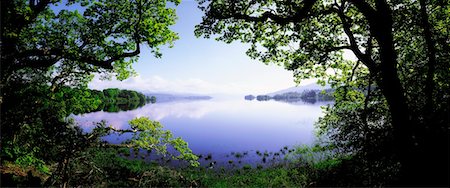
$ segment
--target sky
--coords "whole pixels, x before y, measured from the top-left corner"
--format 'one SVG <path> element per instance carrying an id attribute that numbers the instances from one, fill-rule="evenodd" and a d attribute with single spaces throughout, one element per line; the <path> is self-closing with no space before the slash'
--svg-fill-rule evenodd
<path id="1" fill-rule="evenodd" d="M 179 34 L 180 39 L 175 42 L 173 48 L 161 47 L 162 58 L 155 58 L 150 52 L 150 48 L 146 46 L 142 49 L 139 60 L 133 66 L 138 75 L 130 78 L 121 82 L 116 80 L 107 81 L 96 78 L 88 85 L 93 89 L 101 89 L 115 87 L 123 89 L 131 89 L 146 92 L 175 93 L 205 94 L 209 95 L 216 94 L 264 94 L 295 86 L 293 75 L 291 71 L 284 70 L 282 67 L 274 65 L 266 65 L 259 61 L 250 59 L 245 53 L 250 45 L 237 42 L 229 44 L 212 39 L 196 38 L 194 34 L 194 27 L 201 22 L 203 14 L 197 7 L 197 3 L 193 0 L 184 0 L 176 9 L 178 17 L 177 23 L 170 28 Z M 301 84 L 304 85 L 314 81 L 306 81 Z"/>

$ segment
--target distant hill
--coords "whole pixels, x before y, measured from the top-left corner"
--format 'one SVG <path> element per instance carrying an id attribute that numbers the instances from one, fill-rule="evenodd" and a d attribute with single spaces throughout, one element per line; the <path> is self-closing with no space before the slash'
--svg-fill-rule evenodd
<path id="1" fill-rule="evenodd" d="M 147 92 L 149 93 L 145 93 L 145 95 L 150 96 L 155 96 L 158 103 L 164 102 L 168 102 L 178 100 L 208 100 L 213 98 L 209 96 L 199 95 L 193 95 L 185 94 L 187 95 L 181 94 L 176 94 L 158 93 L 153 93 Z"/>
<path id="2" fill-rule="evenodd" d="M 253 100 L 256 98 L 257 101 L 266 101 L 270 100 L 281 101 L 291 103 L 295 103 L 300 101 L 313 104 L 319 101 L 334 101 L 333 94 L 334 90 L 329 85 L 323 86 L 314 83 L 303 86 L 289 88 L 285 89 L 275 92 L 263 95 L 257 95 L 256 97 L 252 95 L 246 95 L 244 100 Z"/>
<path id="3" fill-rule="evenodd" d="M 303 93 L 304 91 L 311 90 L 323 90 L 331 88 L 330 85 L 322 86 L 315 83 L 314 83 L 303 86 L 293 87 L 289 88 L 274 92 L 266 94 L 267 95 L 272 97 L 276 95 L 281 95 L 287 93 L 292 93 L 294 92 L 299 93 Z"/>

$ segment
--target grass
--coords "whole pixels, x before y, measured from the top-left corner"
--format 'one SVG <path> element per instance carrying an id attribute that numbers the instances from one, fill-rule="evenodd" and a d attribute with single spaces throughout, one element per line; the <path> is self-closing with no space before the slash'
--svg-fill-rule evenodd
<path id="1" fill-rule="evenodd" d="M 320 163 L 304 165 L 299 161 L 293 161 L 292 163 L 274 166 L 263 167 L 262 165 L 257 165 L 253 167 L 249 165 L 244 165 L 239 168 L 227 169 L 213 168 L 215 169 L 186 167 L 182 168 L 174 168 L 153 164 L 146 163 L 141 160 L 129 160 L 116 155 L 110 150 L 94 151 L 90 160 L 97 169 L 93 171 L 98 173 L 82 174 L 79 178 L 75 177 L 71 183 L 74 187 L 77 183 L 84 182 L 91 186 L 146 186 L 169 187 L 186 187 L 190 186 L 199 187 L 274 187 L 307 187 L 315 184 L 315 176 L 324 169 L 329 170 L 340 164 L 339 161 L 325 161 Z M 82 169 L 87 167 L 85 166 L 74 167 L 78 170 L 88 172 L 93 169 Z M 234 155 L 239 155 L 239 159 L 243 153 L 234 153 Z M 93 177 L 88 177 L 88 181 L 82 179 L 89 175 Z M 265 156 L 268 156 L 269 152 L 265 152 Z M 209 154 L 206 158 L 212 158 Z M 230 160 L 230 164 L 235 162 Z"/>
<path id="2" fill-rule="evenodd" d="M 317 160 L 311 160 L 311 156 L 320 151 L 314 148 L 298 147 L 291 154 L 306 156 L 306 158 L 298 158 L 287 163 L 269 166 L 257 165 L 254 167 L 247 165 L 230 169 L 220 168 L 204 168 L 184 167 L 174 168 L 161 165 L 154 163 L 147 163 L 142 160 L 131 160 L 117 155 L 117 150 L 93 150 L 86 154 L 86 156 L 78 161 L 74 161 L 70 168 L 71 179 L 69 183 L 70 186 L 89 186 L 102 187 L 106 186 L 115 187 L 300 187 L 323 186 L 353 186 L 364 185 L 357 181 L 365 179 L 364 174 L 355 174 L 354 171 L 359 164 L 355 163 L 351 157 L 347 156 L 335 157 L 337 156 L 331 156 Z M 229 164 L 236 163 L 230 159 Z M 264 159 L 266 156 L 259 152 Z M 206 158 L 212 158 L 209 154 Z M 270 154 L 265 151 L 264 154 Z M 289 150 L 285 148 L 282 150 Z"/>
<path id="3" fill-rule="evenodd" d="M 182 168 L 172 168 L 156 165 L 158 164 L 149 165 L 145 165 L 140 161 L 129 161 L 119 166 L 126 169 L 118 170 L 132 172 L 136 174 L 136 180 L 139 180 L 140 184 L 129 184 L 132 186 L 143 186 L 184 187 L 189 186 L 212 187 L 299 187 L 322 186 L 333 185 L 340 177 L 334 172 L 341 171 L 343 161 L 352 158 L 338 157 L 331 156 L 317 160 L 310 160 L 317 152 L 323 151 L 316 148 L 309 148 L 304 146 L 300 146 L 293 149 L 291 157 L 296 159 L 288 163 L 268 166 L 258 165 L 254 167 L 247 165 L 237 168 L 230 169 L 216 168 L 212 169 L 208 168 L 192 168 L 188 167 Z M 265 152 L 260 154 L 263 159 L 272 155 L 276 156 L 276 153 Z M 242 158 L 246 153 L 231 153 L 237 158 Z M 113 183 L 109 185 L 120 185 L 121 180 L 117 178 L 118 183 Z M 227 163 L 232 164 L 236 161 L 229 160 Z M 283 148 L 282 151 L 288 151 L 290 148 Z M 299 159 L 294 157 L 301 154 Z M 333 177 L 330 181 L 324 178 L 329 178 Z M 206 158 L 212 158 L 209 154 Z M 114 159 L 120 161 L 121 159 Z"/>
<path id="4" fill-rule="evenodd" d="M 241 169 L 230 172 L 225 173 L 221 172 L 207 171 L 190 172 L 198 175 L 201 177 L 200 182 L 201 186 L 210 187 L 282 187 L 303 187 L 308 186 L 307 176 L 301 174 L 294 170 L 286 168 L 280 167 L 276 167 L 263 169 L 244 167 Z"/>

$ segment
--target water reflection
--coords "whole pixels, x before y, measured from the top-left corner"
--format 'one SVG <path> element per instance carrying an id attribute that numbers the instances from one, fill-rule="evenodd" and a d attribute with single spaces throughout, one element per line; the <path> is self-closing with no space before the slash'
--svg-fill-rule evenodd
<path id="1" fill-rule="evenodd" d="M 151 117 L 149 118 L 156 121 L 160 121 L 166 118 L 183 118 L 198 119 L 202 117 L 209 112 L 214 111 L 216 107 L 220 107 L 221 106 L 211 105 L 211 103 L 207 101 L 174 101 L 170 102 L 148 104 L 140 108 L 135 109 L 131 110 L 121 111 L 100 111 L 79 115 L 73 116 L 84 130 L 89 131 L 96 126 L 91 122 L 99 122 L 103 120 L 107 120 L 108 124 L 118 129 L 124 129 L 129 128 L 128 121 L 136 117 L 143 117 L 141 116 Z"/>
<path id="2" fill-rule="evenodd" d="M 171 130 L 175 136 L 179 136 L 188 142 L 190 147 L 195 153 L 205 155 L 212 154 L 218 160 L 225 160 L 225 156 L 233 152 L 244 152 L 255 153 L 255 151 L 261 151 L 276 152 L 285 146 L 290 146 L 298 144 L 312 144 L 315 139 L 313 127 L 314 122 L 322 115 L 321 105 L 325 105 L 330 103 L 320 103 L 310 104 L 297 102 L 295 105 L 273 101 L 267 101 L 263 102 L 255 101 L 246 101 L 242 99 L 235 100 L 175 101 L 162 103 L 148 104 L 138 109 L 113 113 L 103 112 L 96 112 L 75 116 L 74 117 L 78 122 L 86 131 L 90 131 L 94 126 L 93 122 L 98 122 L 105 119 L 112 127 L 124 129 L 129 128 L 128 121 L 136 117 L 146 116 L 153 120 L 159 121 L 164 125 L 165 129 Z M 115 143 L 125 139 L 116 135 L 112 135 L 104 138 L 109 141 Z"/>

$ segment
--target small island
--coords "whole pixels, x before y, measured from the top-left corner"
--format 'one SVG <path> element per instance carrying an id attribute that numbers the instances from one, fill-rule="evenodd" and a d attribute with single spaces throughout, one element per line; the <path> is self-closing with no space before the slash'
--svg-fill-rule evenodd
<path id="1" fill-rule="evenodd" d="M 262 95 L 257 95 L 256 97 L 252 95 L 247 95 L 245 96 L 245 100 L 252 100 L 256 98 L 256 100 L 261 101 L 266 101 L 271 100 L 287 102 L 296 102 L 301 101 L 314 104 L 318 101 L 332 101 L 334 100 L 333 95 L 334 90 L 332 89 L 325 89 L 323 90 L 315 89 L 313 90 L 305 90 L 302 92 L 289 92 L 278 94 L 276 94 L 272 96 L 268 94 Z"/>
<path id="2" fill-rule="evenodd" d="M 102 90 L 88 89 L 82 89 L 67 87 L 62 87 L 61 90 L 64 91 L 64 96 L 60 96 L 72 102 L 69 103 L 73 104 L 65 111 L 75 114 L 81 114 L 98 111 L 114 112 L 125 111 L 135 109 L 143 106 L 148 103 L 155 103 L 157 99 L 155 96 L 148 95 L 144 95 L 143 93 L 131 90 L 124 90 L 116 88 L 110 88 Z"/>
<path id="3" fill-rule="evenodd" d="M 255 98 L 255 96 L 253 95 L 247 95 L 243 98 L 245 98 L 245 100 L 254 100 Z"/>

